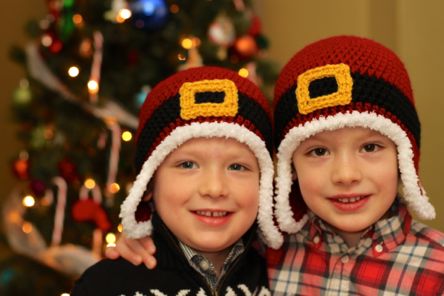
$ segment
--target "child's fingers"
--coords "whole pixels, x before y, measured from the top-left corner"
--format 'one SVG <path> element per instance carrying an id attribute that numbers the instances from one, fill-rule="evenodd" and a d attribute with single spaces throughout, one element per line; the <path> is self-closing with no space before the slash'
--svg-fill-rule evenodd
<path id="1" fill-rule="evenodd" d="M 148 269 L 154 269 L 157 263 L 157 262 L 154 256 L 156 249 L 156 248 L 153 241 L 150 237 L 146 237 L 138 240 L 141 244 L 144 250 L 145 251 L 141 254 L 140 254 L 145 265 Z"/>
<path id="2" fill-rule="evenodd" d="M 131 239 L 127 238 L 124 234 L 122 234 L 114 247 L 107 247 L 105 251 L 105 256 L 110 259 L 116 259 L 120 257 L 120 256 L 135 265 L 139 265 L 143 262 L 147 268 L 152 269 L 156 266 L 157 262 L 154 256 L 156 249 L 153 241 L 150 237 L 146 237 L 139 239 Z"/>
<path id="3" fill-rule="evenodd" d="M 105 256 L 109 259 L 115 260 L 116 259 L 120 257 L 119 253 L 115 250 L 115 246 L 111 246 L 113 247 L 106 247 L 105 250 Z"/>
<path id="4" fill-rule="evenodd" d="M 153 255 L 155 250 L 155 248 L 151 238 L 141 238 L 143 239 L 130 240 L 126 240 L 126 246 L 133 254 L 138 256 L 137 260 L 141 259 L 140 260 L 139 264 L 143 262 L 144 262 L 146 266 L 150 269 L 154 268 L 156 264 L 156 260 Z M 121 251 L 125 251 L 127 250 L 123 250 Z M 123 254 L 124 258 L 126 258 Z M 132 258 L 135 259 L 137 258 Z"/>
<path id="5" fill-rule="evenodd" d="M 145 257 L 144 256 L 143 261 L 145 265 L 148 269 L 154 269 L 156 267 L 157 263 L 156 258 L 151 255 Z"/>
<path id="6" fill-rule="evenodd" d="M 122 257 L 128 261 L 135 265 L 138 265 L 142 263 L 142 256 L 139 254 L 143 251 L 143 247 L 139 244 L 137 240 L 134 240 L 126 238 L 125 236 L 121 236 L 118 240 L 115 249 L 115 251 L 119 253 L 121 257 Z"/>
<path id="7" fill-rule="evenodd" d="M 144 248 L 149 254 L 154 255 L 155 251 L 156 253 L 156 248 L 154 243 L 151 237 L 145 237 L 138 240 L 140 241 L 140 242 Z"/>

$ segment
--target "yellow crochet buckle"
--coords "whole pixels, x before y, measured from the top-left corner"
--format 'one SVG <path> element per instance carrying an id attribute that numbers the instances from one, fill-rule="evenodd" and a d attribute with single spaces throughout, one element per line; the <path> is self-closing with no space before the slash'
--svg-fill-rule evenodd
<path id="1" fill-rule="evenodd" d="M 345 64 L 336 64 L 332 65 L 327 65 L 311 69 L 299 75 L 297 83 L 296 96 L 298 103 L 298 109 L 301 114 L 306 114 L 322 108 L 340 105 L 345 105 L 351 102 L 352 98 L 352 91 L 353 81 L 350 72 L 349 66 Z M 311 82 L 328 77 L 335 77 L 339 89 L 334 93 L 313 98 L 310 97 L 309 88 Z"/>
<path id="2" fill-rule="evenodd" d="M 181 118 L 186 120 L 193 119 L 199 116 L 205 117 L 210 116 L 222 117 L 223 116 L 235 116 L 238 111 L 238 91 L 236 86 L 233 81 L 226 79 L 216 79 L 212 80 L 205 80 L 194 82 L 187 82 L 183 84 L 179 90 L 180 98 L 180 105 L 181 109 L 180 114 Z M 224 97 L 223 102 L 219 103 L 208 102 L 198 103 L 196 101 L 196 94 L 205 92 L 224 92 Z"/>

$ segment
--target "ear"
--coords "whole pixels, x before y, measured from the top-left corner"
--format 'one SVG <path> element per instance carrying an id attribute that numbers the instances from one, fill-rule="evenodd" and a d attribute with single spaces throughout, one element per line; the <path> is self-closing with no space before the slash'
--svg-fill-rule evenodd
<path id="1" fill-rule="evenodd" d="M 152 181 L 151 180 L 148 184 L 143 197 L 142 200 L 144 201 L 148 201 L 152 200 L 153 196 L 153 194 L 154 186 Z"/>
<path id="2" fill-rule="evenodd" d="M 293 165 L 291 166 L 292 176 L 292 181 L 298 180 L 297 179 L 297 173 Z"/>
<path id="3" fill-rule="evenodd" d="M 144 201 L 148 201 L 152 200 L 153 195 L 153 191 L 151 189 L 150 191 L 146 191 L 146 192 L 143 197 L 142 200 Z"/>

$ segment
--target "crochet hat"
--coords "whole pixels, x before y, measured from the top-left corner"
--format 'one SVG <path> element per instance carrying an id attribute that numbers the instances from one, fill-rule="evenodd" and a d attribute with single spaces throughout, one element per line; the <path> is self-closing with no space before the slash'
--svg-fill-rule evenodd
<path id="1" fill-rule="evenodd" d="M 276 177 L 276 217 L 281 230 L 290 233 L 298 232 L 307 220 L 305 213 L 306 206 L 302 199 L 297 184 L 292 184 L 292 155 L 302 141 L 322 131 L 339 129 L 345 127 L 364 127 L 377 131 L 391 139 L 397 145 L 398 163 L 404 201 L 412 212 L 422 219 L 434 219 L 435 212 L 419 182 L 418 167 L 420 152 L 420 124 L 416 110 L 408 73 L 400 59 L 390 50 L 380 44 L 368 39 L 350 36 L 336 36 L 312 43 L 295 54 L 283 69 L 278 79 L 275 89 L 274 107 L 276 147 L 278 147 Z"/>
<path id="2" fill-rule="evenodd" d="M 281 236 L 273 222 L 273 211 L 272 207 L 274 170 L 271 154 L 273 144 L 272 139 L 271 109 L 266 99 L 260 91 L 258 87 L 249 80 L 240 76 L 236 72 L 218 67 L 198 67 L 176 73 L 158 84 L 148 95 L 140 111 L 139 118 L 139 124 L 136 135 L 136 166 L 139 173 L 127 197 L 122 205 L 120 214 L 124 230 L 130 238 L 139 238 L 150 234 L 152 229 L 151 221 L 138 221 L 136 214 L 137 209 L 142 200 L 145 191 L 157 168 L 172 151 L 190 139 L 215 137 L 232 138 L 248 146 L 257 158 L 260 170 L 259 206 L 257 220 L 261 236 L 268 245 L 276 247 L 276 238 Z"/>

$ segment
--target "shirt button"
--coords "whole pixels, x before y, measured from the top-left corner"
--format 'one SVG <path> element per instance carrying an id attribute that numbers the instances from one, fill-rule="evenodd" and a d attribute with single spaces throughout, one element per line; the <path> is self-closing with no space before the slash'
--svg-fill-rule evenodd
<path id="1" fill-rule="evenodd" d="M 209 268 L 209 263 L 205 260 L 201 260 L 203 261 L 199 262 L 199 266 L 203 271 L 207 271 Z"/>
<path id="2" fill-rule="evenodd" d="M 383 246 L 380 244 L 376 244 L 378 245 L 375 245 L 374 249 L 376 252 L 381 253 L 383 250 Z"/>
<path id="3" fill-rule="evenodd" d="M 318 244 L 320 241 L 320 237 L 318 236 L 316 236 L 313 238 L 313 242 L 316 244 Z"/>
<path id="4" fill-rule="evenodd" d="M 341 262 L 345 264 L 346 263 L 349 261 L 349 257 L 348 256 L 344 256 L 341 258 Z"/>

